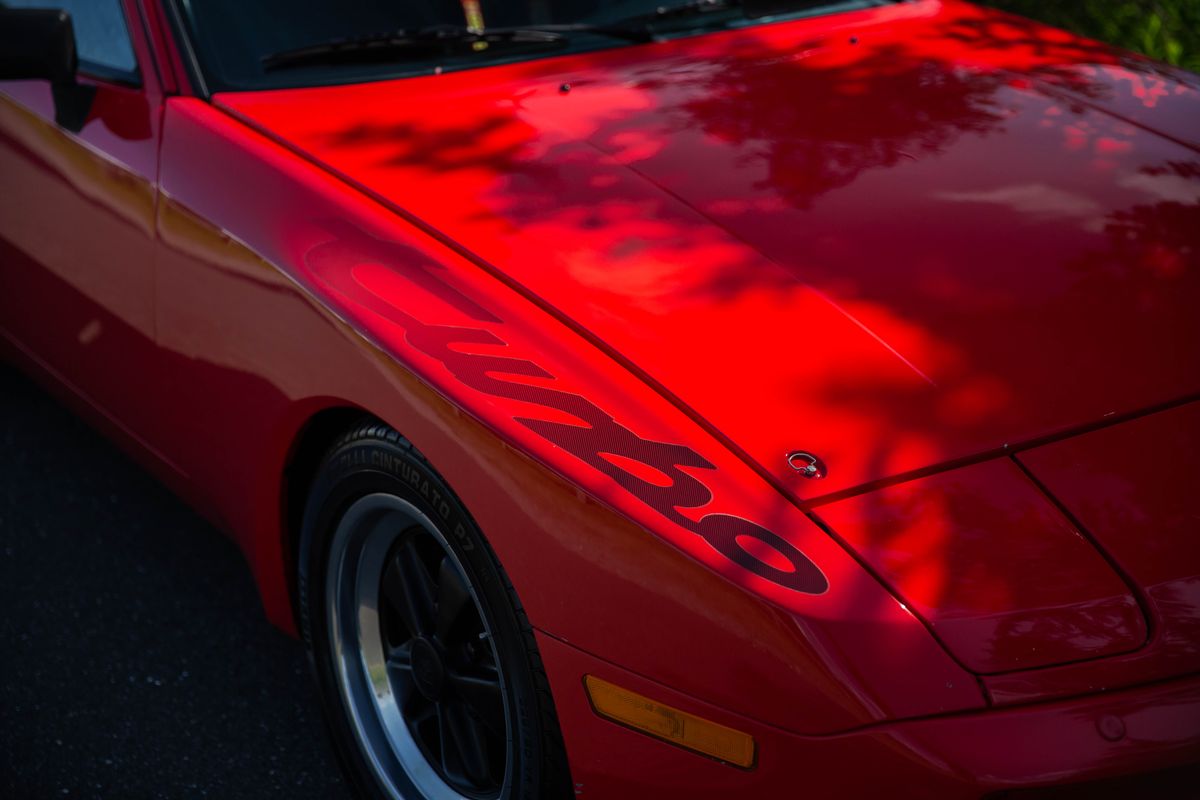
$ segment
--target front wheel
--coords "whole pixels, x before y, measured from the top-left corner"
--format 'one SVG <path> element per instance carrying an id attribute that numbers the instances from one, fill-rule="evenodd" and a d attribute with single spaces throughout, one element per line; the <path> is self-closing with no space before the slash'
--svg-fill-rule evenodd
<path id="1" fill-rule="evenodd" d="M 411 444 L 385 425 L 366 422 L 336 442 L 318 469 L 306 506 L 298 560 L 301 627 L 320 686 L 327 721 L 346 774 L 362 797 L 396 800 L 530 800 L 571 796 L 563 750 L 546 679 L 529 625 L 513 589 L 491 549 L 449 487 Z"/>

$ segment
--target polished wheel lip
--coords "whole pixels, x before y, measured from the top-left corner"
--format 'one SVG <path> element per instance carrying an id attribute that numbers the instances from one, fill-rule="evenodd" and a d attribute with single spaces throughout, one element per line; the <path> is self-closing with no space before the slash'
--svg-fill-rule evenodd
<path id="1" fill-rule="evenodd" d="M 436 540 L 458 570 L 479 613 L 495 663 L 499 666 L 492 626 L 456 554 L 432 520 L 412 504 L 394 495 L 376 492 L 357 499 L 341 516 L 332 539 L 326 578 L 326 605 L 330 635 L 329 643 L 339 690 L 358 743 L 379 783 L 393 800 L 405 800 L 404 786 L 409 783 L 427 800 L 477 800 L 481 797 L 504 797 L 512 781 L 514 750 L 509 724 L 511 715 L 503 670 L 498 670 L 506 724 L 507 747 L 504 777 L 497 795 L 465 794 L 448 783 L 425 755 L 401 713 L 387 668 L 387 656 L 380 623 L 381 579 L 395 542 L 417 525 Z"/>

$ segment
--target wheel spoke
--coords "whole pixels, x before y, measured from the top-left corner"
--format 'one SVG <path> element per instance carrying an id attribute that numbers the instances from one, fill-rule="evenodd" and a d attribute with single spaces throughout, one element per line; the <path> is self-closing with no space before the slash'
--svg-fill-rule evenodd
<path id="1" fill-rule="evenodd" d="M 411 641 L 400 646 L 392 648 L 387 652 L 386 663 L 389 668 L 396 669 L 411 670 L 412 646 Z"/>
<path id="2" fill-rule="evenodd" d="M 505 720 L 501 690 L 498 678 L 487 676 L 468 675 L 459 673 L 451 673 L 448 677 L 449 682 L 457 696 L 479 719 L 489 730 L 500 736 L 505 736 Z"/>
<path id="3" fill-rule="evenodd" d="M 411 542 L 402 546 L 385 572 L 383 579 L 383 592 L 390 605 L 400 616 L 405 625 L 413 636 L 420 636 L 429 630 L 433 618 L 434 598 L 434 585 L 428 570 Z"/>
<path id="4" fill-rule="evenodd" d="M 448 725 L 450 737 L 453 742 L 459 761 L 468 780 L 477 787 L 485 787 L 489 785 L 491 776 L 488 761 L 488 745 L 486 733 L 478 722 L 472 719 L 462 706 L 448 704 L 443 706 L 441 713 L 444 722 Z"/>
<path id="5" fill-rule="evenodd" d="M 470 602 L 470 593 L 458 570 L 449 557 L 444 557 L 439 568 L 435 635 L 445 645 L 455 622 Z"/>
<path id="6" fill-rule="evenodd" d="M 456 761 L 457 749 L 452 740 L 449 728 L 448 709 L 444 704 L 435 704 L 435 709 L 438 729 L 437 733 L 440 753 L 440 764 L 443 772 L 447 777 L 461 779 L 462 775 Z"/>
<path id="7" fill-rule="evenodd" d="M 389 677 L 394 687 L 405 693 L 405 697 L 410 693 L 413 681 L 411 655 L 411 643 L 407 643 L 399 647 L 391 648 L 388 652 L 385 663 Z"/>
<path id="8" fill-rule="evenodd" d="M 427 721 L 438 715 L 438 706 L 426 700 L 418 693 L 414 692 L 408 708 L 405 713 L 406 718 L 411 727 L 417 728 Z"/>
<path id="9" fill-rule="evenodd" d="M 496 797 L 505 784 L 513 747 L 496 647 L 470 573 L 463 570 L 446 539 L 404 500 L 382 495 L 367 495 L 349 508 L 337 530 L 334 547 L 341 543 L 341 555 L 330 564 L 330 597 L 335 604 L 336 628 L 335 657 L 342 658 L 356 650 L 366 669 L 344 669 L 342 692 L 357 719 L 378 719 L 383 727 L 365 726 L 361 743 L 371 755 L 385 755 L 390 747 L 393 759 L 381 759 L 389 775 L 401 768 L 412 776 L 414 767 L 428 771 L 429 786 L 439 795 Z"/>

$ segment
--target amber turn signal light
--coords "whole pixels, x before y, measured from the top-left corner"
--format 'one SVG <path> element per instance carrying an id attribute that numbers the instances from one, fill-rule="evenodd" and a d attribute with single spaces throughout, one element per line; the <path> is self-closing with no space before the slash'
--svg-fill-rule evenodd
<path id="1" fill-rule="evenodd" d="M 754 766 L 756 754 L 755 740 L 750 735 L 663 704 L 590 675 L 585 675 L 584 680 L 585 689 L 594 711 L 600 716 L 651 736 L 712 758 L 746 769 Z"/>

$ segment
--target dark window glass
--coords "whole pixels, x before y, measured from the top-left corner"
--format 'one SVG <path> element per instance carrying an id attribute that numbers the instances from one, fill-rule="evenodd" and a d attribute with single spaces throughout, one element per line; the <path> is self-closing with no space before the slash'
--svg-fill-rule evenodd
<path id="1" fill-rule="evenodd" d="M 563 41 L 552 45 L 507 42 L 481 48 L 459 47 L 440 52 L 406 52 L 402 56 L 320 63 L 289 64 L 286 69 L 265 69 L 263 60 L 271 55 L 337 40 L 384 34 L 399 29 L 418 29 L 433 26 L 469 26 L 475 29 L 576 25 L 609 25 L 667 8 L 690 4 L 685 0 L 172 0 L 194 49 L 209 91 L 265 88 L 342 83 L 453 70 L 631 44 L 629 40 L 593 32 L 563 31 Z M 851 0 L 837 1 L 801 0 L 756 3 L 782 9 L 760 19 L 748 11 L 756 1 L 732 2 L 716 0 L 700 14 L 672 15 L 653 23 L 654 34 L 666 37 L 757 23 L 784 17 L 830 13 L 886 4 L 896 0 Z"/>
<path id="2" fill-rule="evenodd" d="M 132 78 L 137 75 L 137 64 L 120 0 L 5 0 L 0 5 L 12 8 L 30 8 L 63 9 L 71 15 L 81 67 L 86 72 L 91 71 L 103 76 Z"/>

